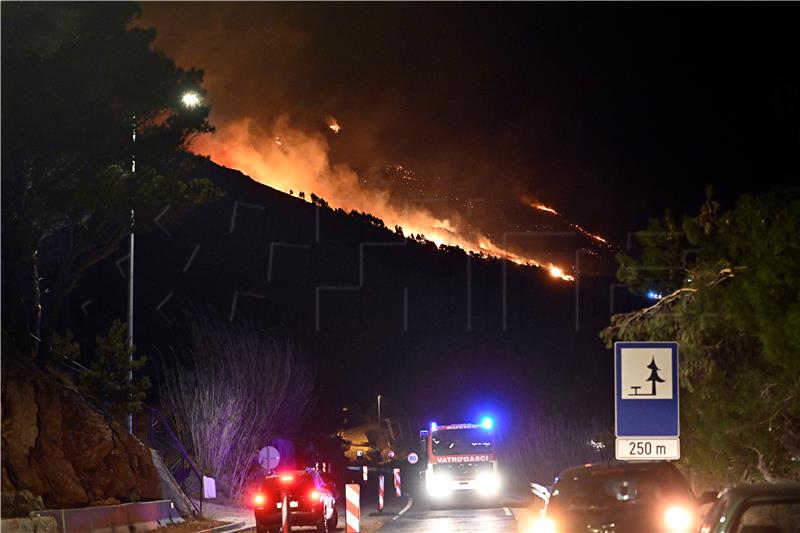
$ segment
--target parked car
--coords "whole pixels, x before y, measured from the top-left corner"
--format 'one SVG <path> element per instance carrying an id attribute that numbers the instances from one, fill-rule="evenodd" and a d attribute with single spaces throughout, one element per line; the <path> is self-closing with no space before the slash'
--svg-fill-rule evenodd
<path id="1" fill-rule="evenodd" d="M 700 505 L 715 499 L 716 493 L 705 494 L 702 499 L 696 498 L 684 476 L 669 462 L 618 462 L 588 464 L 568 469 L 558 475 L 550 491 L 541 517 L 533 523 L 533 533 L 684 533 L 697 531 L 700 520 Z"/>
<path id="2" fill-rule="evenodd" d="M 742 485 L 723 491 L 718 500 L 706 515 L 700 529 L 700 533 L 800 533 L 800 483 L 784 483 L 782 484 L 768 484 Z"/>
<path id="3" fill-rule="evenodd" d="M 317 531 L 325 533 L 335 530 L 338 523 L 338 514 L 335 506 L 336 494 L 335 487 L 325 481 L 320 473 L 315 468 L 285 472 L 265 477 L 256 490 L 250 496 L 251 505 L 254 509 L 257 533 L 275 533 L 281 531 L 282 519 L 283 493 L 288 503 L 288 518 L 290 527 L 297 526 L 315 526 Z"/>

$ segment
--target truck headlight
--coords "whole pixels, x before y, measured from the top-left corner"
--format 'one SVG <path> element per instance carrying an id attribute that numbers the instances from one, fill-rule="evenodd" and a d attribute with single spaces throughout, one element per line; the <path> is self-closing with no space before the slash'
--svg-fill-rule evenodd
<path id="1" fill-rule="evenodd" d="M 500 486 L 500 480 L 497 474 L 489 472 L 485 472 L 478 477 L 477 482 L 477 488 L 480 493 L 487 495 L 493 495 L 498 493 Z"/>
<path id="2" fill-rule="evenodd" d="M 441 497 L 449 495 L 452 489 L 451 486 L 451 477 L 445 474 L 434 474 L 430 479 L 427 488 L 429 494 L 437 497 Z"/>

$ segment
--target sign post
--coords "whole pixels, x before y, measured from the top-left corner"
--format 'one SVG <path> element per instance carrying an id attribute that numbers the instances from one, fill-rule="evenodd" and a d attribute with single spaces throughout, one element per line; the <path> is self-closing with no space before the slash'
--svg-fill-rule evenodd
<path id="1" fill-rule="evenodd" d="M 614 346 L 615 354 L 615 428 L 616 438 L 615 455 L 618 460 L 676 460 L 680 458 L 679 427 L 678 344 L 674 342 L 616 342 Z"/>

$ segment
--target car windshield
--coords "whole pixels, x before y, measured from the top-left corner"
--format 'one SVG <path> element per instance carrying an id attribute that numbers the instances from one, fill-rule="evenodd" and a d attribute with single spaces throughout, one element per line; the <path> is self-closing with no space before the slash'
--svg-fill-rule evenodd
<path id="1" fill-rule="evenodd" d="M 432 452 L 434 456 L 458 455 L 484 453 L 491 453 L 493 449 L 492 439 L 490 431 L 482 428 L 465 428 L 461 429 L 438 430 L 432 433 Z"/>
<path id="2" fill-rule="evenodd" d="M 569 510 L 582 509 L 604 509 L 615 507 L 637 505 L 651 505 L 666 497 L 674 497 L 689 498 L 688 489 L 671 476 L 666 475 L 662 472 L 650 471 L 627 471 L 619 469 L 591 472 L 574 477 L 560 479 L 554 488 L 549 503 L 550 507 Z"/>
<path id="3" fill-rule="evenodd" d="M 736 533 L 797 533 L 800 529 L 800 501 L 794 500 L 792 501 L 774 501 L 753 503 L 743 512 L 737 524 Z"/>

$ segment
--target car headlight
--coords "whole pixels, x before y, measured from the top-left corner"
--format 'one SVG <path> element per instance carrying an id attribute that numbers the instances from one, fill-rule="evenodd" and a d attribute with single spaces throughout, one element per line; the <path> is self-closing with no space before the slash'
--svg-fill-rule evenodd
<path id="1" fill-rule="evenodd" d="M 485 472 L 477 478 L 477 490 L 483 494 L 490 495 L 496 494 L 499 490 L 500 486 L 500 480 L 497 474 L 489 472 Z"/>
<path id="2" fill-rule="evenodd" d="M 667 528 L 671 531 L 688 531 L 693 527 L 694 518 L 691 512 L 687 508 L 680 506 L 674 506 L 667 509 L 664 514 L 664 518 Z"/>
<path id="3" fill-rule="evenodd" d="M 531 526 L 530 533 L 556 533 L 556 527 L 554 521 L 545 517 L 541 517 L 534 520 Z"/>

